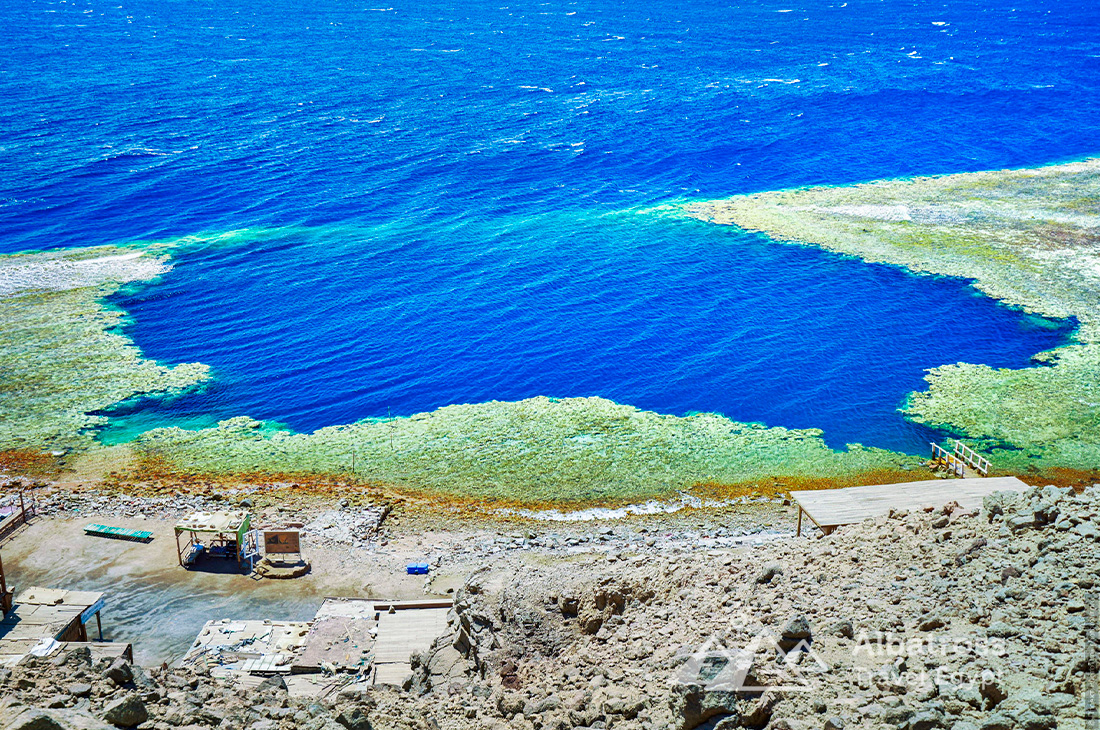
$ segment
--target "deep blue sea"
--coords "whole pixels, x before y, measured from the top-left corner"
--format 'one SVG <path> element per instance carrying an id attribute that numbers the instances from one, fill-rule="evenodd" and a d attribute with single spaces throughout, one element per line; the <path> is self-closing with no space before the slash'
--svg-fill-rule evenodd
<path id="1" fill-rule="evenodd" d="M 717 411 L 737 420 L 822 429 L 832 446 L 853 442 L 922 452 L 932 433 L 906 423 L 897 409 L 931 366 L 962 361 L 1021 368 L 1032 354 L 1066 341 L 1072 326 L 1022 315 L 978 295 L 964 281 L 920 276 L 671 216 L 661 205 L 787 187 L 1045 164 L 1100 153 L 1100 2 L 1031 0 L 1010 3 L 882 1 L 485 2 L 160 0 L 4 0 L 0 19 L 0 252 L 208 236 L 220 242 L 188 246 L 160 282 L 114 298 L 133 315 L 127 330 L 147 355 L 167 363 L 202 361 L 213 366 L 217 380 L 203 392 L 168 401 L 144 401 L 119 410 L 109 440 L 162 424 L 207 425 L 234 414 L 270 419 L 303 431 L 364 418 L 406 415 L 458 402 L 595 395 L 665 413 Z"/>

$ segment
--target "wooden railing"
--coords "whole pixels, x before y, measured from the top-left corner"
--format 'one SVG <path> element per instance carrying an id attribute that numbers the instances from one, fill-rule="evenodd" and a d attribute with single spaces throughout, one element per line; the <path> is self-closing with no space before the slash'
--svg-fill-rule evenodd
<path id="1" fill-rule="evenodd" d="M 0 520 L 0 544 L 22 525 L 26 524 L 37 512 L 37 504 L 32 491 L 29 495 L 21 490 L 17 495 L 13 495 L 6 501 L 8 506 L 13 508 L 11 512 Z"/>
<path id="2" fill-rule="evenodd" d="M 954 455 L 979 473 L 984 477 L 988 476 L 991 465 L 989 460 L 979 455 L 969 447 L 955 439 L 954 444 L 955 444 Z"/>
<path id="3" fill-rule="evenodd" d="M 10 495 L 3 506 L 11 508 L 10 512 L 0 520 L 0 544 L 19 527 L 27 523 L 37 512 L 37 503 L 32 493 L 26 496 L 22 491 L 15 495 Z M 8 589 L 4 573 L 2 561 L 0 561 L 0 610 L 5 616 L 12 607 L 13 591 Z"/>
<path id="4" fill-rule="evenodd" d="M 977 454 L 974 450 L 957 440 L 954 440 L 954 450 L 950 451 L 932 442 L 932 460 L 941 464 L 951 473 L 958 477 L 965 477 L 967 467 L 983 477 L 988 477 L 991 465 L 989 460 Z"/>
<path id="5" fill-rule="evenodd" d="M 965 463 L 953 453 L 934 443 L 931 443 L 932 449 L 932 459 L 944 465 L 948 471 L 961 478 L 965 475 Z"/>

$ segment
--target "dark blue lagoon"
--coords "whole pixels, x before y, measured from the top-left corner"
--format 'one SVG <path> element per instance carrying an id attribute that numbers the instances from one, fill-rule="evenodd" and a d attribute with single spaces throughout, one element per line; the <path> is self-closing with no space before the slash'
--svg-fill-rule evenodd
<path id="1" fill-rule="evenodd" d="M 118 302 L 137 317 L 132 333 L 151 357 L 170 362 L 201 360 L 215 367 L 216 383 L 203 395 L 180 399 L 166 410 L 186 423 L 199 424 L 244 413 L 304 431 L 372 416 L 407 415 L 454 403 L 595 395 L 665 413 L 716 411 L 738 420 L 801 428 L 822 427 L 831 445 L 851 442 L 923 450 L 930 435 L 895 412 L 908 392 L 920 388 L 924 369 L 955 361 L 1023 366 L 1031 354 L 1061 343 L 1068 330 L 1000 306 L 957 280 L 922 277 L 808 248 L 770 243 L 757 235 L 640 212 L 613 214 L 554 214 L 432 227 L 336 227 L 251 233 L 247 245 L 218 246 L 182 258 L 177 273 Z M 119 419 L 113 438 L 122 438 L 164 421 L 166 408 L 145 408 Z"/>
<path id="2" fill-rule="evenodd" d="M 979 295 L 964 281 L 927 277 L 684 219 L 676 210 L 682 202 L 778 188 L 1042 164 L 1096 153 L 1100 132 L 1100 8 L 1093 3 L 1025 0 L 1009 8 L 975 2 L 719 3 L 365 3 L 123 2 L 118 5 L 18 0 L 0 6 L 0 131 L 0 252 L 157 240 L 177 242 L 174 269 L 159 282 L 114 298 L 133 316 L 127 331 L 148 356 L 168 363 L 202 361 L 214 367 L 215 381 L 198 394 L 119 407 L 105 439 L 122 439 L 159 424 L 207 425 L 233 415 L 250 415 L 304 430 L 371 417 L 406 415 L 454 403 L 592 394 L 663 413 L 720 412 L 735 420 L 823 429 L 831 446 L 854 442 L 919 452 L 931 435 L 896 412 L 929 367 L 962 361 L 1012 368 L 1065 341 L 1072 326 L 1023 315 Z"/>

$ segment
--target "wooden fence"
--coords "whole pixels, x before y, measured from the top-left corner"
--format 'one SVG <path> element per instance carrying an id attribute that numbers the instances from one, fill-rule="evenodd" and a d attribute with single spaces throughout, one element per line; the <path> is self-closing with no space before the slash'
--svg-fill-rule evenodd
<path id="1" fill-rule="evenodd" d="M 18 494 L 9 495 L 0 506 L 7 514 L 0 521 L 0 545 L 5 540 L 10 537 L 12 533 L 22 525 L 26 524 L 33 517 L 37 514 L 37 502 L 32 491 L 30 494 L 21 490 Z"/>

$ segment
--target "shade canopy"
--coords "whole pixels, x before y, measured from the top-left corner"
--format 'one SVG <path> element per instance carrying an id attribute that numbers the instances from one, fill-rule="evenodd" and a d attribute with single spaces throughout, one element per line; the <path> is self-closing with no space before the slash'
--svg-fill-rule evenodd
<path id="1" fill-rule="evenodd" d="M 182 532 L 201 533 L 240 533 L 248 529 L 251 517 L 247 511 L 231 511 L 229 512 L 197 512 L 187 515 L 178 522 L 175 528 L 177 534 Z"/>

